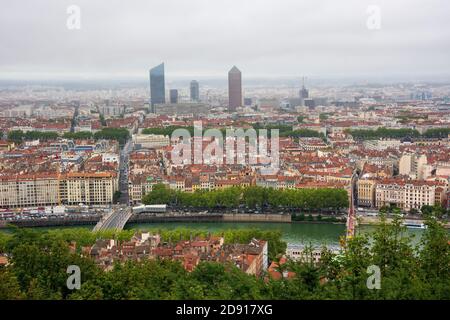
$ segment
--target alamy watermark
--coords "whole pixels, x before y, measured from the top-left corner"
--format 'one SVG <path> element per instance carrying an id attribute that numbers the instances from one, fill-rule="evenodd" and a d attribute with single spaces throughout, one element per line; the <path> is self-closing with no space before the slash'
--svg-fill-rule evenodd
<path id="1" fill-rule="evenodd" d="M 66 272 L 71 275 L 67 278 L 66 284 L 68 289 L 71 290 L 75 290 L 73 289 L 79 290 L 81 287 L 81 271 L 79 266 L 75 265 L 69 265 L 66 271 Z"/>
<path id="2" fill-rule="evenodd" d="M 79 6 L 77 5 L 71 5 L 67 7 L 66 12 L 69 16 L 67 18 L 66 23 L 67 29 L 72 30 L 77 30 L 81 29 L 81 10 Z"/>
<path id="3" fill-rule="evenodd" d="M 381 29 L 381 8 L 377 5 L 369 5 L 366 10 L 366 12 L 368 15 L 368 17 L 366 21 L 366 25 L 369 30 L 377 30 Z"/>
<path id="4" fill-rule="evenodd" d="M 261 167 L 261 174 L 276 174 L 279 169 L 279 129 L 271 129 L 269 136 L 267 129 L 259 129 L 258 133 L 252 128 L 245 130 L 241 128 L 235 129 L 226 129 L 224 137 L 222 130 L 216 129 L 210 129 L 203 131 L 202 121 L 194 121 L 194 134 L 192 137 L 190 131 L 183 128 L 177 129 L 172 132 L 171 139 L 173 147 L 171 154 L 172 165 L 208 164 L 214 165 L 228 164 L 257 165 Z"/>
<path id="5" fill-rule="evenodd" d="M 370 265 L 367 269 L 366 273 L 370 275 L 367 279 L 366 284 L 366 285 L 369 290 L 372 290 L 377 289 L 377 290 L 381 289 L 381 272 L 379 266 L 375 265 Z"/>

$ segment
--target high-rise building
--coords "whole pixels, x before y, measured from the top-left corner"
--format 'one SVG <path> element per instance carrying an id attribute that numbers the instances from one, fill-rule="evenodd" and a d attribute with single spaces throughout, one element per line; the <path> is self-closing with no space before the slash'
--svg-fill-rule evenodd
<path id="1" fill-rule="evenodd" d="M 150 95 L 151 99 L 150 101 L 152 108 L 153 113 L 154 111 L 154 104 L 160 104 L 165 103 L 165 89 L 164 68 L 164 63 L 163 63 L 149 70 L 150 82 Z"/>
<path id="2" fill-rule="evenodd" d="M 301 99 L 305 99 L 309 98 L 309 92 L 305 87 L 305 78 L 303 77 L 302 85 L 302 89 L 299 91 L 299 95 Z"/>
<path id="3" fill-rule="evenodd" d="M 236 108 L 242 106 L 242 79 L 241 72 L 236 66 L 232 66 L 234 67 L 229 71 L 228 76 L 228 86 L 229 104 L 228 111 L 232 112 L 236 111 Z"/>
<path id="4" fill-rule="evenodd" d="M 200 101 L 199 100 L 199 85 L 198 81 L 194 80 L 193 79 L 190 83 L 190 97 L 191 101 L 196 102 Z"/>
<path id="5" fill-rule="evenodd" d="M 170 92 L 170 103 L 173 104 L 179 103 L 178 102 L 178 90 L 176 89 L 171 89 Z"/>

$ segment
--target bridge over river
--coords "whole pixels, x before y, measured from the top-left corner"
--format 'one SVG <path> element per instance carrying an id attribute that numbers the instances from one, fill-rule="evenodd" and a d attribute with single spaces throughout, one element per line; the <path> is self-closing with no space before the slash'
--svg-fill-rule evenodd
<path id="1" fill-rule="evenodd" d="M 132 207 L 117 206 L 107 214 L 100 219 L 92 231 L 99 231 L 111 229 L 118 230 L 122 230 L 127 223 L 166 222 L 204 222 L 223 221 L 224 217 L 224 214 L 206 213 L 187 214 L 185 213 L 150 213 L 146 212 L 138 213 L 133 213 Z"/>
<path id="2" fill-rule="evenodd" d="M 101 231 L 109 229 L 122 230 L 125 225 L 130 218 L 132 216 L 133 212 L 131 207 L 121 206 L 117 206 L 112 209 L 109 213 L 103 216 L 98 222 L 92 231 Z"/>

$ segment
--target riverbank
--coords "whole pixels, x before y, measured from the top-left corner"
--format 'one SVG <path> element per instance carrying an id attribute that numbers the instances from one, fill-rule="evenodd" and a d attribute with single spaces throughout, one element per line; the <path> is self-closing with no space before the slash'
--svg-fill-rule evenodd
<path id="1" fill-rule="evenodd" d="M 165 214 L 151 214 L 147 213 L 133 214 L 126 224 L 139 223 L 177 222 L 258 222 L 281 223 L 291 223 L 291 215 L 285 214 L 251 214 L 229 213 L 192 214 L 179 214 L 170 212 Z M 98 215 L 89 217 L 69 218 L 64 217 L 60 218 L 44 219 L 17 220 L 13 221 L 0 221 L 0 228 L 7 228 L 9 224 L 19 227 L 49 227 L 66 226 L 89 225 L 94 225 L 101 219 Z"/>
<path id="2" fill-rule="evenodd" d="M 358 225 L 375 226 L 379 224 L 380 224 L 380 217 L 363 216 L 359 216 L 357 217 Z M 409 219 L 409 218 L 405 220 L 413 220 L 415 223 L 420 224 L 424 224 L 426 220 L 422 219 Z M 446 222 L 445 224 L 444 222 L 444 228 L 449 229 L 450 229 L 450 222 Z M 393 219 L 388 217 L 387 216 L 386 221 L 387 223 L 391 223 Z"/>
<path id="3" fill-rule="evenodd" d="M 164 214 L 154 214 L 144 213 L 132 215 L 127 224 L 154 223 L 170 223 L 183 222 L 190 223 L 211 222 L 228 223 L 239 222 L 244 223 L 248 222 L 296 224 L 330 224 L 345 225 L 345 220 L 340 220 L 334 217 L 337 221 L 330 221 L 328 216 L 322 216 L 323 221 L 316 218 L 320 215 L 316 214 L 311 215 L 311 219 L 306 218 L 302 220 L 293 219 L 290 214 L 266 214 L 222 213 L 194 214 L 181 214 L 170 212 Z M 55 227 L 71 227 L 88 225 L 93 226 L 99 221 L 100 216 L 97 215 L 88 217 L 68 218 L 39 219 L 10 221 L 0 220 L 0 229 L 8 228 L 8 224 L 14 225 L 18 227 L 38 228 Z M 358 225 L 365 226 L 372 226 L 380 223 L 380 218 L 371 216 L 358 216 Z M 420 224 L 426 222 L 422 219 L 413 219 L 416 223 Z M 450 229 L 450 222 L 446 222 L 443 227 Z M 388 217 L 386 222 L 390 223 L 393 219 Z"/>

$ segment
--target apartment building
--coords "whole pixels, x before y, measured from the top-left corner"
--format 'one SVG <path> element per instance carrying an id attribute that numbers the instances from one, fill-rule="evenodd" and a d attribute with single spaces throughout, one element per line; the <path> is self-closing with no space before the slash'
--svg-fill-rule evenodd
<path id="1" fill-rule="evenodd" d="M 4 176 L 0 178 L 0 207 L 10 208 L 15 207 L 24 207 L 48 205 L 55 205 L 59 203 L 59 184 L 57 174 L 44 173 L 46 174 L 30 174 L 24 175 Z"/>
<path id="2" fill-rule="evenodd" d="M 114 194 L 118 189 L 118 178 L 116 172 L 74 172 L 72 173 L 68 173 L 60 176 L 60 198 L 62 203 L 69 204 L 78 204 L 80 203 L 92 205 L 100 205 L 112 203 Z"/>
<path id="3" fill-rule="evenodd" d="M 408 154 L 403 154 L 399 161 L 399 174 L 408 176 L 414 179 L 426 179 L 431 176 L 433 168 L 429 163 L 428 165 L 427 156 L 423 154 L 422 155 Z"/>
<path id="4" fill-rule="evenodd" d="M 444 203 L 447 186 L 443 183 L 435 181 L 428 181 L 410 180 L 406 181 L 402 180 L 381 180 L 376 186 L 376 206 L 379 208 L 384 206 L 395 205 L 404 210 L 419 209 L 424 205 L 428 205 L 432 206 Z"/>
<path id="5" fill-rule="evenodd" d="M 376 203 L 375 201 L 376 197 L 376 180 L 374 179 L 359 179 L 357 182 L 358 204 L 358 206 L 371 207 L 375 207 Z"/>
<path id="6" fill-rule="evenodd" d="M 133 143 L 139 148 L 159 148 L 167 146 L 171 143 L 170 142 L 169 136 L 164 135 L 146 134 L 134 134 L 132 137 Z"/>
<path id="7" fill-rule="evenodd" d="M 118 190 L 118 185 L 117 174 L 113 172 L 98 172 L 94 173 L 69 173 L 61 175 L 56 173 L 49 173 L 29 174 L 10 176 L 4 176 L 0 178 L 0 207 L 8 208 L 19 207 L 30 207 L 50 205 L 69 204 L 79 204 L 79 203 L 100 205 L 112 203 L 114 192 Z"/>

